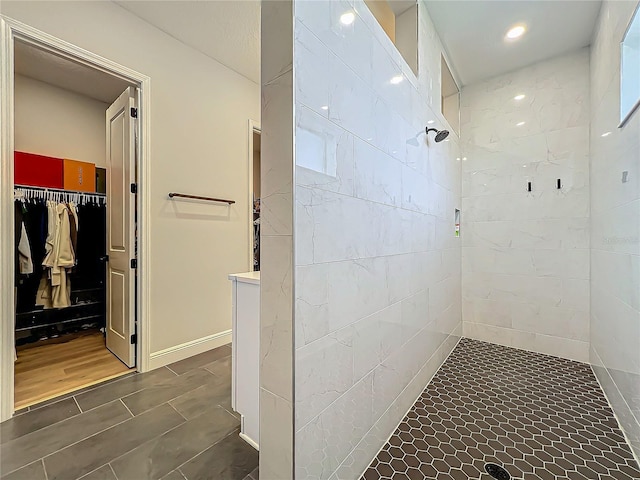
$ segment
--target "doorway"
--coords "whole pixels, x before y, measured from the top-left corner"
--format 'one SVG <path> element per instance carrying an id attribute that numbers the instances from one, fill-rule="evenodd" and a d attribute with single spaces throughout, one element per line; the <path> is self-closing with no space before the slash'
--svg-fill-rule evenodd
<path id="1" fill-rule="evenodd" d="M 250 247 L 249 252 L 249 271 L 260 271 L 260 236 L 261 174 L 261 128 L 258 122 L 251 120 L 249 122 L 248 136 L 249 154 L 248 162 L 249 184 L 249 204 L 250 208 L 249 217 L 249 243 Z"/>
<path id="2" fill-rule="evenodd" d="M 2 290 L 2 330 L 1 421 L 11 417 L 12 412 L 133 371 L 144 371 L 144 339 L 142 307 L 145 298 L 138 295 L 142 271 L 138 267 L 139 257 L 144 257 L 143 199 L 137 193 L 144 179 L 144 107 L 147 101 L 148 78 L 4 17 L 2 47 L 9 61 L 3 62 L 2 133 L 2 217 L 12 217 L 11 225 L 2 224 L 1 234 L 12 262 L 1 262 L 3 279 L 10 278 L 14 288 Z"/>

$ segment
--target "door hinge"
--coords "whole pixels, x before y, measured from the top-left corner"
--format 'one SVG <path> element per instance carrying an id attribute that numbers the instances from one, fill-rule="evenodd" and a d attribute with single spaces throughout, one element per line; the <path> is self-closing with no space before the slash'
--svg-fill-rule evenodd
<path id="1" fill-rule="evenodd" d="M 132 334 L 130 338 L 130 343 L 133 345 L 137 344 L 137 334 Z"/>
<path id="2" fill-rule="evenodd" d="M 137 108 L 132 107 L 130 111 L 130 113 L 132 118 L 136 118 L 138 117 L 138 113 Z"/>
<path id="3" fill-rule="evenodd" d="M 135 183 L 131 183 L 130 188 L 132 194 L 136 194 L 138 193 L 137 184 Z"/>
<path id="4" fill-rule="evenodd" d="M 131 268 L 133 269 L 137 269 L 137 259 L 131 259 Z"/>

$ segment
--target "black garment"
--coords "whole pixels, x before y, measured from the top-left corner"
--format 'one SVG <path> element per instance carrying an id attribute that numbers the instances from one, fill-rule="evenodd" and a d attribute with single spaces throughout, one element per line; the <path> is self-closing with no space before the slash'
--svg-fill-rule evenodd
<path id="1" fill-rule="evenodd" d="M 72 291 L 75 285 L 80 286 L 85 289 L 104 288 L 106 272 L 103 258 L 106 254 L 106 207 L 102 205 L 90 204 L 77 206 L 78 223 L 76 261 L 76 267 L 73 272 L 72 285 Z"/>
<path id="2" fill-rule="evenodd" d="M 45 241 L 47 234 L 47 209 L 45 203 L 41 201 L 27 202 L 22 213 L 22 218 L 30 245 L 33 268 L 33 273 L 27 276 L 22 275 L 22 280 L 18 286 L 17 297 L 17 311 L 18 313 L 34 310 L 35 306 L 36 296 L 43 270 L 42 264 L 45 254 Z"/>
<path id="3" fill-rule="evenodd" d="M 23 277 L 20 273 L 19 254 L 18 250 L 18 246 L 20 241 L 22 229 L 23 216 L 23 205 L 21 201 L 15 199 L 14 204 L 14 267 L 16 286 L 19 284 Z"/>

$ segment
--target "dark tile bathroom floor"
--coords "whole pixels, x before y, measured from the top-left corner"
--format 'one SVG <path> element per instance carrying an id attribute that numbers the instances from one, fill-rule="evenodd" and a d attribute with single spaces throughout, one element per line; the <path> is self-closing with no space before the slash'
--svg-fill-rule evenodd
<path id="1" fill-rule="evenodd" d="M 506 469 L 513 479 L 528 480 L 621 480 L 640 479 L 640 470 L 589 365 L 469 339 L 463 339 L 435 376 L 363 476 L 364 480 L 385 479 L 490 480 L 494 478 L 485 472 L 485 464 L 494 463 Z"/>
<path id="2" fill-rule="evenodd" d="M 134 374 L 71 394 L 29 409 L 0 425 L 0 479 L 8 480 L 149 480 L 162 478 L 168 480 L 230 480 L 257 479 L 258 452 L 238 437 L 240 421 L 231 408 L 231 347 L 227 345 L 145 374 Z"/>

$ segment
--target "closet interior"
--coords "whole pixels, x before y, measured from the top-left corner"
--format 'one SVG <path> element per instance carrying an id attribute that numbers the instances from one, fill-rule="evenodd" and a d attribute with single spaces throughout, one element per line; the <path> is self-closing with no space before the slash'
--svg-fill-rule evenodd
<path id="1" fill-rule="evenodd" d="M 261 203 L 260 201 L 261 193 L 260 189 L 261 179 L 261 134 L 258 130 L 253 130 L 252 137 L 253 152 L 252 163 L 253 174 L 252 179 L 253 213 L 252 223 L 253 233 L 253 259 L 252 271 L 260 271 L 260 207 Z"/>
<path id="2" fill-rule="evenodd" d="M 110 201 L 123 202 L 108 193 L 107 183 L 110 176 L 106 151 L 106 111 L 129 85 L 125 81 L 27 43 L 15 41 L 14 99 L 15 131 L 14 141 L 15 285 L 15 410 L 20 409 L 131 372 L 130 368 L 119 360 L 106 346 L 107 298 L 107 209 Z"/>

